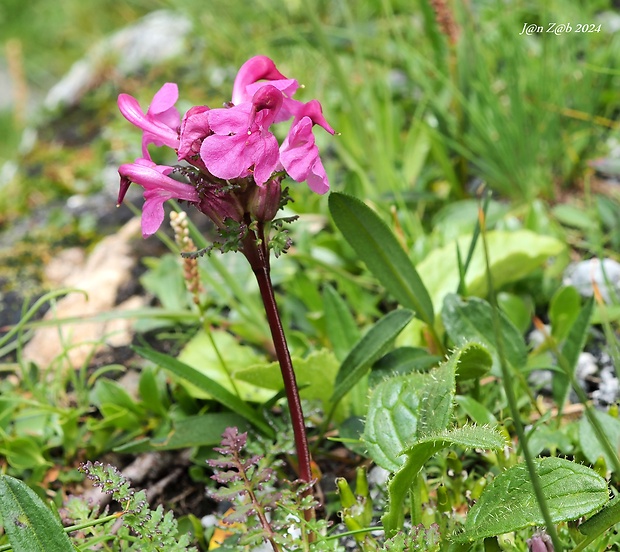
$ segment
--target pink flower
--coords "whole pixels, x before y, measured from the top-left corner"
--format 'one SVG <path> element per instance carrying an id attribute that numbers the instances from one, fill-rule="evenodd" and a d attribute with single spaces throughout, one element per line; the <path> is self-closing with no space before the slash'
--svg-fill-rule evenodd
<path id="1" fill-rule="evenodd" d="M 274 122 L 279 122 L 290 119 L 295 113 L 301 103 L 290 98 L 295 93 L 299 86 L 298 82 L 294 79 L 288 79 L 278 71 L 273 61 L 266 56 L 255 56 L 244 63 L 238 72 L 233 86 L 232 101 L 233 105 L 238 105 L 250 101 L 259 89 L 266 85 L 272 85 L 283 93 L 283 105 Z M 258 82 L 264 80 L 268 82 Z"/>
<path id="2" fill-rule="evenodd" d="M 137 100 L 128 94 L 120 94 L 118 98 L 118 107 L 125 118 L 134 125 L 143 130 L 142 149 L 143 157 L 148 158 L 148 145 L 152 143 L 158 146 L 165 145 L 175 149 L 178 147 L 179 143 L 177 131 L 179 126 L 180 118 L 179 112 L 174 106 L 178 98 L 178 86 L 173 83 L 165 83 L 155 95 L 151 104 L 148 109 L 146 114 L 143 113 Z"/>
<path id="3" fill-rule="evenodd" d="M 296 117 L 287 136 L 280 149 L 280 160 L 284 168 L 291 177 L 298 182 L 306 181 L 311 190 L 320 194 L 326 193 L 329 189 L 329 183 L 326 173 L 319 155 L 319 151 L 312 131 L 314 124 L 317 124 L 333 135 L 334 131 L 324 118 L 320 104 L 317 100 L 313 100 L 303 105 Z"/>
<path id="4" fill-rule="evenodd" d="M 187 161 L 202 169 L 206 168 L 199 156 L 201 147 L 204 139 L 212 133 L 209 123 L 209 107 L 205 106 L 193 106 L 184 116 L 181 124 L 179 136 L 178 159 Z"/>
<path id="5" fill-rule="evenodd" d="M 157 165 L 147 158 L 138 158 L 134 163 L 121 165 L 119 172 L 121 179 L 121 183 L 118 200 L 118 205 L 122 202 L 131 182 L 138 184 L 144 188 L 144 195 L 145 201 L 142 212 L 142 231 L 144 238 L 154 234 L 159 228 L 164 218 L 164 211 L 163 204 L 168 200 L 173 198 L 190 201 L 195 203 L 199 201 L 199 194 L 193 186 L 179 182 L 166 175 L 173 171 L 173 167 Z"/>
<path id="6" fill-rule="evenodd" d="M 237 105 L 250 101 L 256 90 L 252 92 L 247 92 L 247 87 L 261 80 L 267 80 L 271 81 L 278 80 L 288 80 L 277 69 L 274 62 L 266 56 L 259 55 L 251 58 L 242 65 L 237 74 L 234 82 L 232 96 L 232 104 Z"/>
<path id="7" fill-rule="evenodd" d="M 228 180 L 247 176 L 252 173 L 256 184 L 263 185 L 271 176 L 278 164 L 278 143 L 275 137 L 268 129 L 274 121 L 282 105 L 283 99 L 282 93 L 275 86 L 265 85 L 254 94 L 252 101 L 228 108 L 209 110 L 208 115 L 210 129 L 214 134 L 206 137 L 200 149 L 200 155 L 207 169 L 217 177 Z"/>

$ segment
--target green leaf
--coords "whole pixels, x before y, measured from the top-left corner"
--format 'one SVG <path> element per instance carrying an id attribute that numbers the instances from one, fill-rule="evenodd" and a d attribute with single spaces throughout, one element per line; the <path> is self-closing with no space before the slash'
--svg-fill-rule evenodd
<path id="1" fill-rule="evenodd" d="M 519 230 L 514 232 L 502 231 L 487 231 L 487 239 L 491 272 L 495 287 L 499 288 L 507 283 L 517 281 L 528 275 L 543 264 L 550 257 L 556 255 L 563 251 L 565 245 L 557 239 L 546 236 L 542 236 L 528 230 Z M 459 285 L 459 273 L 456 252 L 456 244 L 461 251 L 466 251 L 471 241 L 471 235 L 459 237 L 456 242 L 434 250 L 418 264 L 417 269 L 436 309 L 440 309 L 445 296 L 457 290 Z M 465 280 L 467 290 L 470 295 L 483 296 L 487 293 L 486 265 L 482 248 L 478 244 L 471 260 Z"/>
<path id="2" fill-rule="evenodd" d="M 532 323 L 532 316 L 533 314 L 531 306 L 527 304 L 522 297 L 508 292 L 501 292 L 497 294 L 497 301 L 498 305 L 519 331 L 523 334 L 529 329 Z"/>
<path id="3" fill-rule="evenodd" d="M 471 379 L 481 378 L 491 370 L 493 363 L 493 358 L 486 347 L 478 343 L 472 342 L 469 347 L 465 348 L 461 353 L 457 367 L 456 373 L 457 381 L 461 382 Z"/>
<path id="4" fill-rule="evenodd" d="M 25 436 L 23 437 L 12 437 L 4 439 L 0 448 L 0 456 L 4 456 L 11 467 L 21 470 L 27 470 L 52 464 L 42 455 L 43 444 L 33 437 Z"/>
<path id="5" fill-rule="evenodd" d="M 590 298 L 578 313 L 562 346 L 560 351 L 566 362 L 566 366 L 573 375 L 580 355 L 585 345 L 588 334 L 594 303 L 594 299 Z M 568 397 L 570 385 L 570 381 L 565 371 L 559 373 L 555 373 L 553 379 L 553 392 L 554 398 L 560 409 L 560 413 Z"/>
<path id="6" fill-rule="evenodd" d="M 470 396 L 466 395 L 456 395 L 455 401 L 463 410 L 467 416 L 477 424 L 493 426 L 497 425 L 497 419 L 488 408 Z"/>
<path id="7" fill-rule="evenodd" d="M 144 409 L 138 403 L 126 390 L 126 389 L 117 382 L 112 380 L 102 378 L 97 380 L 90 394 L 90 399 L 92 403 L 98 406 L 106 404 L 113 405 L 131 412 L 139 416 L 144 414 Z"/>
<path id="8" fill-rule="evenodd" d="M 445 363 L 427 373 L 413 373 L 388 379 L 375 387 L 371 396 L 363 439 L 367 446 L 369 456 L 380 466 L 390 471 L 396 471 L 407 460 L 401 453 L 425 436 L 439 433 L 447 427 L 452 413 L 455 388 L 455 375 L 460 359 L 472 350 L 483 350 L 479 344 L 469 343 L 455 351 Z M 487 353 L 488 363 L 490 358 Z"/>
<path id="9" fill-rule="evenodd" d="M 597 536 L 601 534 L 607 529 L 620 522 L 620 495 L 616 495 L 612 500 L 607 503 L 603 509 L 592 516 L 578 527 L 579 531 L 584 535 L 591 536 Z"/>
<path id="10" fill-rule="evenodd" d="M 345 358 L 355 343 L 359 340 L 360 334 L 354 319 L 346 303 L 341 296 L 331 285 L 327 284 L 324 288 L 323 293 L 323 304 L 327 337 L 330 341 L 337 359 L 341 361 Z"/>
<path id="11" fill-rule="evenodd" d="M 136 353 L 178 376 L 206 393 L 226 407 L 249 421 L 268 436 L 273 436 L 273 430 L 265 421 L 263 417 L 244 401 L 224 388 L 220 384 L 194 368 L 174 358 L 151 349 L 140 347 L 134 347 Z"/>
<path id="12" fill-rule="evenodd" d="M 581 309 L 581 298 L 575 287 L 569 286 L 559 289 L 553 296 L 550 302 L 549 311 L 549 317 L 552 335 L 559 343 L 565 338 L 578 315 Z"/>
<path id="13" fill-rule="evenodd" d="M 329 412 L 333 405 L 331 398 L 333 391 L 335 378 L 339 368 L 339 364 L 332 351 L 325 349 L 311 352 L 306 358 L 292 358 L 297 382 L 300 392 L 300 397 L 307 400 L 320 400 L 324 411 Z M 251 366 L 235 373 L 238 379 L 276 391 L 282 390 L 284 385 L 280 368 L 277 362 Z M 335 419 L 339 421 L 348 415 L 345 404 L 335 412 Z"/>
<path id="14" fill-rule="evenodd" d="M 442 357 L 435 355 L 430 355 L 426 349 L 415 347 L 399 347 L 388 353 L 374 363 L 369 378 L 369 386 L 373 387 L 385 379 L 398 375 L 404 375 L 414 372 L 424 372 L 440 363 Z"/>
<path id="15" fill-rule="evenodd" d="M 592 213 L 581 208 L 563 203 L 557 205 L 551 210 L 556 219 L 565 225 L 580 229 L 584 231 L 597 231 L 598 225 Z"/>
<path id="16" fill-rule="evenodd" d="M 464 341 L 476 341 L 485 345 L 490 350 L 493 357 L 493 373 L 500 374 L 500 364 L 497 352 L 497 346 L 493 324 L 493 316 L 492 307 L 484 300 L 473 297 L 465 299 L 455 294 L 449 294 L 445 297 L 442 312 L 442 318 L 446 331 L 454 343 L 458 345 Z M 516 369 L 521 369 L 525 367 L 527 359 L 527 350 L 523 339 L 521 335 L 504 313 L 500 312 L 500 321 L 505 355 L 509 363 Z"/>
<path id="17" fill-rule="evenodd" d="M 150 269 L 139 279 L 144 288 L 155 295 L 159 300 L 164 308 L 173 311 L 181 311 L 188 308 L 188 293 L 183 276 L 182 267 L 182 260 L 178 255 L 167 254 L 157 258 L 148 258 L 144 259 L 145 263 Z"/>
<path id="18" fill-rule="evenodd" d="M 25 484 L 19 480 L 3 474 L 0 478 L 0 513 L 2 517 L 4 528 L 14 552 L 76 552 L 59 521 L 41 499 Z"/>
<path id="19" fill-rule="evenodd" d="M 603 457 L 607 466 L 613 466 L 614 463 L 600 443 L 595 431 L 587 416 L 583 416 L 579 423 L 579 440 L 580 446 L 585 456 L 590 463 L 595 464 L 600 457 Z M 620 448 L 620 420 L 604 412 L 593 410 L 593 414 L 598 420 L 605 434 L 617 452 Z"/>
<path id="20" fill-rule="evenodd" d="M 392 536 L 402 528 L 404 520 L 404 510 L 403 505 L 407 495 L 423 465 L 435 454 L 442 449 L 452 445 L 456 445 L 468 448 L 479 448 L 489 450 L 501 450 L 506 444 L 505 438 L 496 430 L 486 427 L 467 426 L 426 434 L 402 452 L 406 457 L 406 461 L 388 483 L 388 508 L 382 518 L 383 525 L 387 536 Z"/>
<path id="21" fill-rule="evenodd" d="M 406 309 L 398 309 L 389 313 L 375 323 L 354 347 L 344 360 L 336 377 L 334 391 L 330 400 L 332 404 L 336 404 L 365 374 L 376 360 L 384 354 L 395 338 L 410 321 L 414 314 Z"/>
<path id="22" fill-rule="evenodd" d="M 162 382 L 158 376 L 163 376 L 164 372 L 157 372 L 149 366 L 141 370 L 139 382 L 139 393 L 145 407 L 151 411 L 162 416 L 166 416 L 168 409 L 169 402 L 165 390 L 165 382 Z"/>
<path id="23" fill-rule="evenodd" d="M 240 432 L 246 431 L 249 425 L 245 419 L 233 413 L 223 412 L 192 416 L 176 421 L 172 430 L 165 438 L 141 439 L 115 448 L 114 452 L 131 453 L 137 453 L 156 450 L 173 450 L 204 446 L 213 446 L 220 443 L 222 434 L 227 427 L 237 427 Z"/>
<path id="24" fill-rule="evenodd" d="M 232 393 L 237 394 L 243 401 L 258 402 L 264 402 L 270 399 L 274 394 L 259 385 L 252 385 L 236 380 L 236 372 L 252 365 L 264 363 L 264 357 L 256 353 L 252 347 L 242 344 L 230 333 L 220 330 L 210 330 L 210 335 L 205 331 L 199 331 L 185 346 L 179 355 L 178 360 L 187 364 L 219 384 Z M 185 386 L 189 393 L 194 397 L 208 399 L 211 395 L 206 389 L 193 386 Z"/>
<path id="25" fill-rule="evenodd" d="M 417 317 L 432 327 L 434 320 L 433 306 L 428 293 L 419 275 L 408 256 L 388 226 L 376 213 L 357 198 L 340 193 L 332 192 L 329 198 L 330 212 L 337 226 L 345 238 L 368 268 L 381 283 L 389 293 L 391 293 L 402 306 L 415 311 Z"/>
<path id="26" fill-rule="evenodd" d="M 458 537 L 459 541 L 471 541 L 506 533 L 527 527 L 546 524 L 537 503 L 526 465 L 521 463 L 500 474 L 485 490 L 478 501 L 470 510 L 465 525 L 464 532 Z M 569 521 L 591 513 L 602 507 L 608 501 L 608 491 L 606 481 L 591 468 L 560 458 L 549 457 L 535 460 L 536 470 L 539 475 L 553 522 Z"/>

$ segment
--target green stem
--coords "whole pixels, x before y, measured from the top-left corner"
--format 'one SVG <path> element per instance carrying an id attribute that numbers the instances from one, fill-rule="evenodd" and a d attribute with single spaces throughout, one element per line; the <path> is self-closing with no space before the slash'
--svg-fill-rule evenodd
<path id="1" fill-rule="evenodd" d="M 517 435 L 519 440 L 534 492 L 546 526 L 547 531 L 552 540 L 555 552 L 561 552 L 563 548 L 552 519 L 551 515 L 535 464 L 534 459 L 530 452 L 520 416 L 510 368 L 506 360 L 499 316 L 499 310 L 495 296 L 494 285 L 490 267 L 488 245 L 486 237 L 486 226 L 483 214 L 480 210 L 480 224 L 485 261 L 489 298 L 492 308 L 494 328 L 497 348 L 502 374 L 502 380 Z"/>
<path id="2" fill-rule="evenodd" d="M 558 359 L 558 363 L 568 378 L 573 389 L 579 400 L 583 405 L 585 410 L 584 412 L 588 420 L 592 426 L 600 445 L 602 446 L 613 465 L 613 471 L 620 476 L 620 460 L 617 452 L 612 444 L 595 414 L 595 410 L 592 408 L 591 403 L 583 389 L 577 380 L 574 372 L 569 365 L 566 358 L 559 349 L 553 337 L 544 332 L 546 342 L 550 347 Z"/>

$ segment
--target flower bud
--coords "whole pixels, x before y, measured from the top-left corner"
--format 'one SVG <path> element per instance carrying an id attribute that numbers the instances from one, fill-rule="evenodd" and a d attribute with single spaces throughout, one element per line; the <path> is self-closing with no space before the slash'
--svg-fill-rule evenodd
<path id="1" fill-rule="evenodd" d="M 248 203 L 249 211 L 253 219 L 264 222 L 273 220 L 280 207 L 281 197 L 282 191 L 279 177 L 268 181 L 263 186 L 253 186 Z"/>
<path id="2" fill-rule="evenodd" d="M 197 208 L 206 215 L 215 223 L 218 228 L 225 228 L 225 219 L 231 219 L 237 222 L 242 222 L 244 217 L 244 209 L 237 195 L 233 192 L 224 192 L 210 189 L 201 193 L 201 198 Z"/>

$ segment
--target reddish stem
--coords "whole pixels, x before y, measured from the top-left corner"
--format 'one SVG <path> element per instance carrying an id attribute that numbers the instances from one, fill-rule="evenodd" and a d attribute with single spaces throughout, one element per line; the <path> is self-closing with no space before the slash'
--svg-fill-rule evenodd
<path id="1" fill-rule="evenodd" d="M 302 408 L 297 383 L 280 316 L 278 310 L 270 275 L 269 254 L 267 246 L 263 224 L 259 223 L 256 231 L 250 230 L 244 239 L 242 251 L 250 263 L 257 280 L 271 332 L 284 383 L 294 435 L 295 444 L 298 461 L 299 478 L 303 481 L 308 483 L 312 482 L 311 458 L 306 433 Z M 307 519 L 312 519 L 313 511 L 306 511 Z"/>

